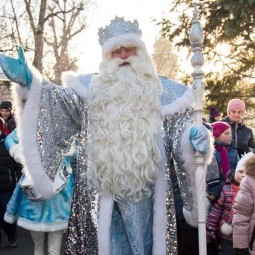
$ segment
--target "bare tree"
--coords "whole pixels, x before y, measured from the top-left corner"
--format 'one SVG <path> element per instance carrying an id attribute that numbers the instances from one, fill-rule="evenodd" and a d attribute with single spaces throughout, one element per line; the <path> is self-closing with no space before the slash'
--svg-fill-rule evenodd
<path id="1" fill-rule="evenodd" d="M 61 72 L 70 69 L 74 70 L 76 67 L 75 63 L 77 59 L 70 57 L 70 42 L 74 37 L 86 28 L 85 17 L 85 6 L 88 6 L 90 0 L 23 0 L 23 2 L 11 0 L 2 0 L 1 4 L 3 8 L 0 11 L 0 26 L 1 30 L 0 37 L 0 51 L 10 54 L 16 55 L 16 49 L 17 45 L 22 45 L 25 51 L 30 52 L 33 64 L 38 70 L 54 81 L 58 83 Z M 50 60 L 46 65 L 45 57 Z"/>
<path id="2" fill-rule="evenodd" d="M 56 0 L 56 5 L 48 8 L 49 10 L 49 25 L 52 31 L 53 36 L 45 37 L 45 40 L 52 49 L 56 60 L 54 67 L 55 82 L 60 82 L 61 72 L 68 70 L 73 70 L 77 69 L 75 62 L 78 60 L 69 56 L 69 43 L 75 36 L 81 32 L 86 28 L 85 21 L 80 19 L 80 14 L 84 9 L 84 2 L 79 2 L 78 4 L 70 3 L 64 0 L 61 4 Z M 78 19 L 79 26 L 76 25 Z"/>

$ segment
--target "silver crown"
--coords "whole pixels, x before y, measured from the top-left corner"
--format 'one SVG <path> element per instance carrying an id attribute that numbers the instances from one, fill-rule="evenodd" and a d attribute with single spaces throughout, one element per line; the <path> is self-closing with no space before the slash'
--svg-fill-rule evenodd
<path id="1" fill-rule="evenodd" d="M 99 38 L 99 40 L 98 40 L 101 46 L 108 40 L 113 37 L 129 33 L 133 33 L 138 35 L 141 36 L 141 31 L 139 28 L 139 24 L 137 20 L 134 20 L 134 22 L 126 21 L 125 22 L 124 18 L 115 17 L 113 20 L 111 20 L 110 24 L 104 28 L 99 28 L 98 34 Z"/>

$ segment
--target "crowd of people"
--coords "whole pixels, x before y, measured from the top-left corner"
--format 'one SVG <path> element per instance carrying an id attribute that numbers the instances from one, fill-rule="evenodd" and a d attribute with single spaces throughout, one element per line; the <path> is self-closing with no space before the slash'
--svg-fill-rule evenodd
<path id="1" fill-rule="evenodd" d="M 228 102 L 226 118 L 221 118 L 221 114 L 215 106 L 211 108 L 208 122 L 198 128 L 194 125 L 194 112 L 192 107 L 194 100 L 191 88 L 162 76 L 157 75 L 153 63 L 141 38 L 141 32 L 137 21 L 132 22 L 116 17 L 109 25 L 99 30 L 99 42 L 102 47 L 102 60 L 98 74 L 85 75 L 68 72 L 63 77 L 63 86 L 56 85 L 42 78 L 41 74 L 27 63 L 21 47 L 18 52 L 18 59 L 0 55 L 0 64 L 5 74 L 13 83 L 13 96 L 17 109 L 17 122 L 12 113 L 12 102 L 3 100 L 0 105 L 0 135 L 1 139 L 0 156 L 0 221 L 1 227 L 7 235 L 10 247 L 16 247 L 18 242 L 16 231 L 17 225 L 30 231 L 33 242 L 35 255 L 44 255 L 44 233 L 48 233 L 48 255 L 59 255 L 64 230 L 66 229 L 65 254 L 133 255 L 198 254 L 197 197 L 195 186 L 195 161 L 194 156 L 197 151 L 205 156 L 207 169 L 208 218 L 206 222 L 208 254 L 215 255 L 255 254 L 255 193 L 255 156 L 253 152 L 255 145 L 252 130 L 244 124 L 245 104 L 241 99 L 233 99 Z"/>

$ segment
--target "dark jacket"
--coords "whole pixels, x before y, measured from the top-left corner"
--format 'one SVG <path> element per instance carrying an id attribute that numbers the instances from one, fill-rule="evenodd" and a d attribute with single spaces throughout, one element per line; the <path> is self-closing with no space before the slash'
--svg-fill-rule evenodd
<path id="1" fill-rule="evenodd" d="M 214 196 L 216 200 L 219 198 L 223 185 L 224 187 L 225 181 L 224 177 L 220 169 L 217 161 L 215 155 L 214 155 L 212 159 L 212 161 L 207 167 L 206 175 L 207 191 L 208 195 L 214 195 Z"/>
<path id="2" fill-rule="evenodd" d="M 13 191 L 16 185 L 15 163 L 14 159 L 9 155 L 9 153 L 5 147 L 4 143 L 4 139 L 3 136 L 0 136 L 0 192 L 7 191 Z"/>
<path id="3" fill-rule="evenodd" d="M 239 123 L 232 122 L 229 117 L 227 117 L 221 120 L 227 123 L 231 126 L 232 134 L 232 147 L 236 149 L 238 152 L 240 158 L 244 153 L 248 153 L 250 151 L 249 147 L 255 149 L 255 144 L 252 130 L 250 128 L 246 127 L 244 123 L 243 122 Z"/>
<path id="4" fill-rule="evenodd" d="M 10 115 L 6 121 L 5 132 L 6 135 L 10 134 L 16 127 L 16 122 L 13 116 L 14 115 Z"/>

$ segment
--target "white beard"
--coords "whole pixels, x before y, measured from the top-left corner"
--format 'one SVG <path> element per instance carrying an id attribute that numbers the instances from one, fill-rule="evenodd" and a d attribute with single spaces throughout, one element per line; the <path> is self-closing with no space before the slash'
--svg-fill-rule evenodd
<path id="1" fill-rule="evenodd" d="M 110 190 L 113 194 L 115 200 L 124 199 L 135 201 L 141 200 L 142 195 L 151 195 L 151 186 L 154 184 L 158 171 L 157 163 L 161 161 L 162 157 L 158 138 L 161 136 L 160 114 L 161 108 L 159 97 L 162 92 L 162 86 L 158 78 L 155 74 L 152 64 L 147 60 L 142 61 L 142 58 L 135 56 L 128 59 L 131 65 L 119 66 L 123 62 L 119 59 L 105 60 L 101 66 L 100 74 L 94 77 L 91 84 L 91 101 L 89 107 L 90 138 L 88 145 L 88 149 L 91 162 L 90 168 L 90 172 L 96 179 L 101 190 Z"/>

